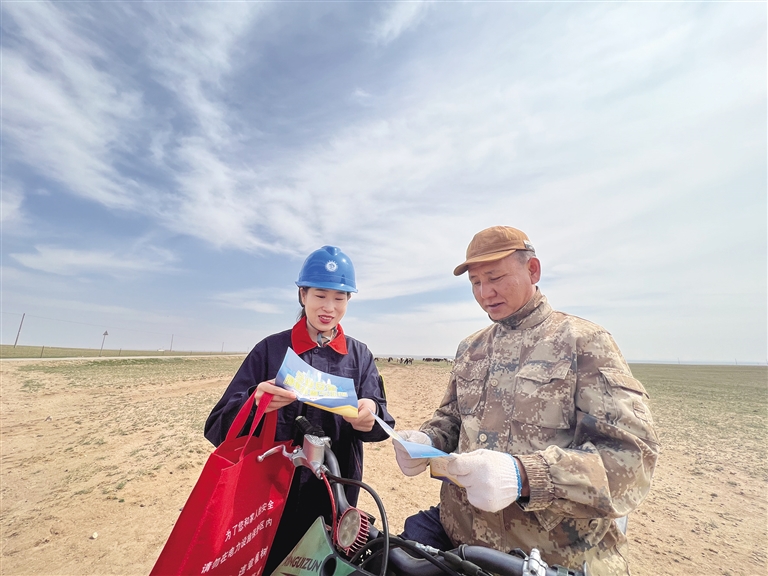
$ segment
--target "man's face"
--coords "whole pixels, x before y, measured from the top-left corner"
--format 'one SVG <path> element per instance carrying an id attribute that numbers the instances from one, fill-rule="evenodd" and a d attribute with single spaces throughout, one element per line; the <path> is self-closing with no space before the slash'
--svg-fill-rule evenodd
<path id="1" fill-rule="evenodd" d="M 469 279 L 472 285 L 473 295 L 478 303 L 492 320 L 500 320 L 509 316 L 517 311 L 525 305 L 535 292 L 535 285 L 540 277 L 540 264 L 538 259 L 533 257 L 525 264 L 521 264 L 517 257 L 513 254 L 502 259 L 490 262 L 470 264 L 468 268 Z"/>

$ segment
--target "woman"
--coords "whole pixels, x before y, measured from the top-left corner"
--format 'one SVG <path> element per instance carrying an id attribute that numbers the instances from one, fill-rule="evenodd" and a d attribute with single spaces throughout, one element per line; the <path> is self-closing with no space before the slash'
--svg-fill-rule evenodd
<path id="1" fill-rule="evenodd" d="M 269 336 L 257 344 L 244 361 L 221 399 L 214 408 L 205 425 L 205 437 L 217 446 L 223 441 L 236 415 L 245 401 L 254 391 L 257 403 L 266 392 L 274 395 L 267 408 L 267 412 L 279 410 L 276 441 L 293 439 L 293 424 L 296 417 L 303 415 L 313 424 L 321 427 L 331 441 L 331 446 L 338 460 L 342 477 L 362 479 L 363 453 L 362 442 L 381 441 L 388 436 L 374 420 L 373 412 L 394 428 L 394 421 L 387 411 L 383 382 L 376 368 L 372 354 L 364 344 L 345 335 L 340 323 L 352 292 L 357 292 L 353 264 L 338 247 L 325 246 L 310 254 L 304 262 L 297 281 L 299 301 L 302 307 L 300 318 L 292 329 Z M 292 348 L 304 361 L 320 371 L 353 379 L 358 400 L 358 415 L 354 418 L 340 416 L 297 401 L 294 393 L 276 386 L 274 380 L 288 348 Z M 264 574 L 270 574 L 289 553 L 318 516 L 323 515 L 327 523 L 331 524 L 331 512 L 325 484 L 304 467 L 297 469 Z M 346 492 L 350 505 L 356 505 L 358 493 L 357 487 L 346 486 Z"/>

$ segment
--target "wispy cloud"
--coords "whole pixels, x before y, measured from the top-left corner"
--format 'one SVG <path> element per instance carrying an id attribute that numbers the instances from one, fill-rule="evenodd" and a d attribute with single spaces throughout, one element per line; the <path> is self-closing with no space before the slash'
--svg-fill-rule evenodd
<path id="1" fill-rule="evenodd" d="M 371 38 L 374 43 L 386 45 L 392 42 L 407 31 L 416 27 L 425 17 L 431 1 L 408 1 L 406 2 L 392 2 L 385 5 L 381 19 L 375 22 L 371 28 Z"/>
<path id="2" fill-rule="evenodd" d="M 258 192 L 259 179 L 257 171 L 232 161 L 240 157 L 243 141 L 249 137 L 241 120 L 230 107 L 232 75 L 238 73 L 238 64 L 247 35 L 251 33 L 266 5 L 243 3 L 224 11 L 213 5 L 197 5 L 178 11 L 178 7 L 169 5 L 153 6 L 149 14 L 150 24 L 145 30 L 146 58 L 150 73 L 180 104 L 185 121 L 172 132 L 166 131 L 152 142 L 154 157 L 165 161 L 175 185 L 160 201 L 159 217 L 169 229 L 198 237 L 218 247 L 234 247 L 249 251 L 284 251 L 272 243 L 259 224 L 263 213 L 263 203 Z"/>
<path id="3" fill-rule="evenodd" d="M 2 182 L 2 194 L 0 194 L 0 222 L 7 231 L 9 226 L 16 226 L 22 224 L 24 220 L 22 206 L 24 195 L 21 189 L 21 185 L 15 182 Z"/>
<path id="4" fill-rule="evenodd" d="M 361 88 L 356 88 L 352 93 L 349 98 L 353 102 L 362 106 L 369 106 L 373 105 L 374 99 L 373 95 L 367 91 Z"/>
<path id="5" fill-rule="evenodd" d="M 373 354 L 413 355 L 417 349 L 420 356 L 453 356 L 461 340 L 491 323 L 487 316 L 472 299 L 459 303 L 422 305 L 405 312 L 401 311 L 377 314 L 373 317 L 360 315 L 357 311 L 354 302 L 350 302 L 350 309 L 344 321 L 345 329 L 373 347 Z"/>
<path id="6" fill-rule="evenodd" d="M 143 254 L 139 255 L 114 251 L 92 250 L 79 250 L 54 246 L 42 245 L 35 247 L 35 252 L 19 253 L 12 253 L 10 257 L 29 269 L 60 275 L 72 276 L 85 274 L 89 275 L 122 276 L 131 273 L 159 273 L 168 272 L 173 269 L 168 265 L 176 259 L 168 251 L 157 249 L 146 250 Z"/>
<path id="7" fill-rule="evenodd" d="M 151 77 L 163 85 L 184 108 L 192 123 L 186 126 L 189 134 L 204 138 L 212 149 L 225 152 L 241 130 L 232 117 L 226 103 L 228 86 L 226 80 L 236 68 L 244 35 L 250 33 L 258 15 L 266 8 L 260 3 L 239 3 L 222 10 L 220 6 L 208 4 L 185 5 L 157 4 L 145 8 L 147 25 L 144 29 L 145 55 Z"/>
<path id="8" fill-rule="evenodd" d="M 8 5 L 3 7 L 23 36 L 23 42 L 3 46 L 4 135 L 13 145 L 6 157 L 32 166 L 50 180 L 64 184 L 70 193 L 94 200 L 108 207 L 139 211 L 156 216 L 170 228 L 207 239 L 214 244 L 231 245 L 227 232 L 237 237 L 246 249 L 264 248 L 247 223 L 255 217 L 232 194 L 247 198 L 248 173 L 231 167 L 226 160 L 239 139 L 226 105 L 227 93 L 221 81 L 231 70 L 240 36 L 246 32 L 259 5 L 245 4 L 225 12 L 201 5 L 190 11 L 176 6 L 172 14 L 162 5 L 153 5 L 149 14 L 128 13 L 121 16 L 142 20 L 149 78 L 154 78 L 181 107 L 172 116 L 145 99 L 148 86 L 136 84 L 118 68 L 113 71 L 100 64 L 120 56 L 115 46 L 99 44 L 87 27 L 88 14 L 68 11 L 46 2 L 29 5 Z M 154 177 L 137 179 L 129 158 L 142 138 L 150 138 L 149 150 L 157 169 L 176 182 L 175 188 L 160 190 Z M 155 132 L 147 124 L 160 120 Z M 233 221 L 245 218 L 246 222 L 239 226 Z"/>
<path id="9" fill-rule="evenodd" d="M 227 307 L 242 310 L 249 310 L 261 314 L 276 314 L 285 313 L 287 308 L 296 304 L 297 292 L 289 289 L 280 290 L 272 289 L 245 289 L 217 294 L 211 298 L 219 304 Z"/>
<path id="10" fill-rule="evenodd" d="M 3 4 L 3 10 L 19 34 L 17 42 L 5 41 L 3 48 L 3 106 L 4 138 L 13 145 L 6 148 L 6 161 L 23 162 L 34 167 L 40 175 L 65 185 L 71 194 L 89 198 L 111 207 L 135 208 L 142 193 L 132 178 L 120 173 L 114 164 L 132 132 L 130 125 L 141 118 L 141 94 L 99 65 L 106 57 L 104 50 L 91 39 L 86 29 L 78 27 L 65 9 L 48 2 L 29 4 Z"/>
<path id="11" fill-rule="evenodd" d="M 557 29 L 555 37 L 542 33 L 551 45 L 537 56 L 528 53 L 524 69 L 513 51 L 527 41 L 537 42 L 538 27 L 525 31 L 525 38 L 502 45 L 487 43 L 477 46 L 471 61 L 443 54 L 463 83 L 452 84 L 432 71 L 410 77 L 400 88 L 403 98 L 390 100 L 390 107 L 373 118 L 340 127 L 330 140 L 291 159 L 290 187 L 278 188 L 284 212 L 269 221 L 285 222 L 291 212 L 312 232 L 292 239 L 306 250 L 326 237 L 350 244 L 368 284 L 383 297 L 426 291 L 451 283 L 446 275 L 474 232 L 487 225 L 506 223 L 526 228 L 549 254 L 554 267 L 594 255 L 620 265 L 631 252 L 635 270 L 645 254 L 662 253 L 681 240 L 662 218 L 671 197 L 689 197 L 689 202 L 712 202 L 700 195 L 707 183 L 726 179 L 726 174 L 743 172 L 757 157 L 734 157 L 729 143 L 707 140 L 707 127 L 720 125 L 728 114 L 741 115 L 741 106 L 754 104 L 765 91 L 757 81 L 747 90 L 723 87 L 716 115 L 699 96 L 711 75 L 709 66 L 750 68 L 760 76 L 760 61 L 743 61 L 739 51 L 724 54 L 714 48 L 707 66 L 674 58 L 657 65 L 662 53 L 685 54 L 695 35 L 713 35 L 713 20 L 692 21 L 688 9 L 669 11 L 670 20 L 652 22 L 649 15 L 641 15 L 656 38 L 644 51 L 623 37 L 634 14 L 593 9 L 589 28 L 569 25 L 567 18 L 538 25 Z M 640 231 L 638 240 L 621 248 L 605 241 L 627 229 Z M 635 117 L 638 101 L 660 103 Z M 567 54 L 554 71 L 547 61 L 559 53 Z M 327 212 L 316 209 L 324 198 L 334 198 Z M 510 55 L 509 61 L 492 57 L 498 51 Z M 595 66 L 573 66 L 571 62 L 593 62 Z M 285 243 L 293 230 L 284 228 Z M 764 131 L 756 126 L 752 138 Z M 678 226 L 688 217 L 681 213 Z M 367 247 L 355 253 L 354 245 Z"/>

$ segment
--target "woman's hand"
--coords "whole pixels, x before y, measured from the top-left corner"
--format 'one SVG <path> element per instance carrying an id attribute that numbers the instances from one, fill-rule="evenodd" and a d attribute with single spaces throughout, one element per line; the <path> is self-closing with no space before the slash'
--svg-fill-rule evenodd
<path id="1" fill-rule="evenodd" d="M 357 418 L 343 417 L 343 419 L 351 424 L 354 429 L 363 432 L 368 432 L 372 429 L 375 422 L 374 415 L 377 410 L 376 404 L 373 400 L 366 398 L 358 400 L 358 414 Z"/>
<path id="2" fill-rule="evenodd" d="M 291 403 L 296 400 L 296 393 L 274 385 L 274 379 L 259 383 L 255 392 L 255 400 L 257 404 L 265 393 L 273 394 L 273 398 L 267 407 L 265 412 L 271 412 L 279 409 Z"/>

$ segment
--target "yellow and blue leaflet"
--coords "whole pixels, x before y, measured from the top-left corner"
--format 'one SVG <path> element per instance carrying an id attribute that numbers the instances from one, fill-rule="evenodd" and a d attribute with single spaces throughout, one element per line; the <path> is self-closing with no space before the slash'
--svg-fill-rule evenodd
<path id="1" fill-rule="evenodd" d="M 353 379 L 325 373 L 314 368 L 302 360 L 292 349 L 288 348 L 275 380 L 276 385 L 295 392 L 298 400 L 305 402 L 310 405 L 339 415 L 354 418 L 358 418 L 358 402 Z"/>

